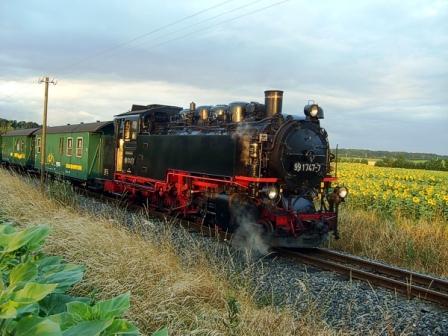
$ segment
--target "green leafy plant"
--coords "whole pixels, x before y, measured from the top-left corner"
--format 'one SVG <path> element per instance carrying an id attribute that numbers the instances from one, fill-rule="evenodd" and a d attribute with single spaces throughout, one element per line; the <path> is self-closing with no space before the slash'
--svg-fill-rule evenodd
<path id="1" fill-rule="evenodd" d="M 17 231 L 11 223 L 2 223 L 0 229 L 0 335 L 44 335 L 48 336 L 59 335 L 67 336 L 74 335 L 139 335 L 137 327 L 121 317 L 130 308 L 130 294 L 126 293 L 111 299 L 93 303 L 87 298 L 69 296 L 66 291 L 82 279 L 84 270 L 82 266 L 64 262 L 61 257 L 44 255 L 41 250 L 42 245 L 49 232 L 49 228 L 45 226 L 37 226 Z"/>
<path id="2" fill-rule="evenodd" d="M 129 309 L 130 303 L 130 296 L 128 292 L 112 299 L 101 301 L 93 305 L 78 301 L 73 301 L 66 304 L 67 311 L 49 317 L 51 320 L 58 323 L 64 331 L 64 335 L 96 335 L 100 333 L 103 335 L 114 335 L 119 334 L 134 335 L 138 335 L 138 330 L 133 324 L 121 318 L 122 314 Z"/>

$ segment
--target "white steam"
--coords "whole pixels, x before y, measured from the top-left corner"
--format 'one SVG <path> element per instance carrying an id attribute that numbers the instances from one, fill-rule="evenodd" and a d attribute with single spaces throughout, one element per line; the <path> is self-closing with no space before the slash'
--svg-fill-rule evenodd
<path id="1" fill-rule="evenodd" d="M 233 208 L 231 212 L 234 217 L 239 225 L 232 237 L 232 244 L 235 248 L 251 253 L 260 254 L 264 255 L 269 253 L 269 247 L 266 242 L 266 238 L 263 234 L 263 229 L 261 225 L 257 223 L 253 215 L 243 208 L 237 209 Z"/>

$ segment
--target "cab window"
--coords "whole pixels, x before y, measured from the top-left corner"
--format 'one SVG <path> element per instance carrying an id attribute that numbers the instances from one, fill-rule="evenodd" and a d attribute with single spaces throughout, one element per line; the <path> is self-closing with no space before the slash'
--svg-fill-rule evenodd
<path id="1" fill-rule="evenodd" d="M 130 120 L 126 120 L 124 126 L 124 139 L 126 140 L 130 140 L 131 138 L 131 122 Z"/>
<path id="2" fill-rule="evenodd" d="M 132 140 L 136 140 L 138 131 L 138 122 L 137 120 L 133 120 L 132 123 L 132 131 L 131 138 Z"/>

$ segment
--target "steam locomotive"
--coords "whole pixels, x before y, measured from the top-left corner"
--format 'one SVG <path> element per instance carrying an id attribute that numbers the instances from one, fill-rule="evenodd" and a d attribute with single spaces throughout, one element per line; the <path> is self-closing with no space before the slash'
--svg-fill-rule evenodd
<path id="1" fill-rule="evenodd" d="M 278 90 L 265 91 L 265 103 L 249 102 L 233 102 L 228 105 L 202 106 L 197 107 L 192 102 L 189 109 L 163 105 L 133 106 L 131 111 L 115 116 L 116 167 L 114 179 L 105 181 L 104 190 L 114 193 L 130 193 L 148 201 L 153 207 L 198 218 L 204 223 L 232 232 L 248 222 L 261 229 L 270 246 L 307 247 L 317 246 L 326 240 L 330 230 L 337 236 L 337 208 L 346 196 L 347 190 L 342 187 L 331 188 L 331 183 L 337 180 L 330 175 L 330 163 L 332 159 L 326 131 L 320 127 L 320 121 L 324 116 L 323 109 L 316 104 L 308 104 L 304 109 L 305 119 L 282 115 L 283 92 Z"/>
<path id="2" fill-rule="evenodd" d="M 49 145 L 41 149 L 40 130 L 26 131 L 27 137 L 33 137 L 30 156 L 35 160 L 27 161 L 31 168 L 39 169 L 43 155 L 46 172 L 76 181 L 110 194 L 126 195 L 135 201 L 144 202 L 151 208 L 191 219 L 228 232 L 236 232 L 244 225 L 248 234 L 260 232 L 265 242 L 270 246 L 295 247 L 314 247 L 323 243 L 331 232 L 337 237 L 338 207 L 347 195 L 347 188 L 332 185 L 337 179 L 331 175 L 330 162 L 335 158 L 330 152 L 327 133 L 319 124 L 324 115 L 323 109 L 313 102 L 305 106 L 303 118 L 282 114 L 283 91 L 267 90 L 264 104 L 253 102 L 234 102 L 227 105 L 201 106 L 191 103 L 189 109 L 166 105 L 133 105 L 130 111 L 115 116 L 114 122 L 109 122 L 49 127 L 47 131 Z M 15 152 L 9 153 L 2 144 L 2 160 L 17 156 Z M 6 134 L 3 139 L 13 136 Z"/>

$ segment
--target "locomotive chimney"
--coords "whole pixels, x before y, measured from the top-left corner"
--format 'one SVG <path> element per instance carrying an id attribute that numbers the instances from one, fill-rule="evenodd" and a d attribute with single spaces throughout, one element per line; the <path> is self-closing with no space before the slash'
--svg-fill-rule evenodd
<path id="1" fill-rule="evenodd" d="M 265 101 L 266 113 L 266 117 L 272 117 L 278 114 L 281 114 L 282 110 L 283 91 L 279 90 L 266 90 L 265 93 Z"/>
<path id="2" fill-rule="evenodd" d="M 196 109 L 196 104 L 193 102 L 191 102 L 190 105 L 190 111 L 195 111 Z"/>

